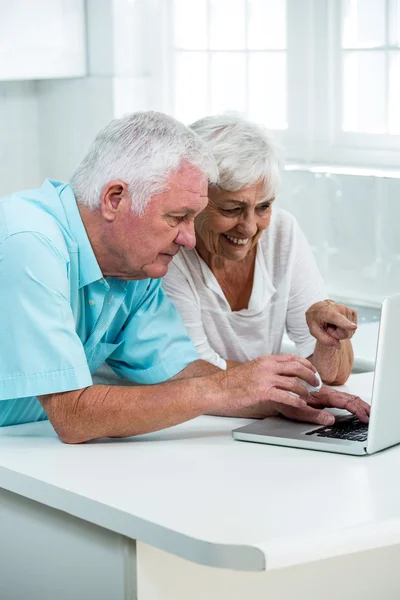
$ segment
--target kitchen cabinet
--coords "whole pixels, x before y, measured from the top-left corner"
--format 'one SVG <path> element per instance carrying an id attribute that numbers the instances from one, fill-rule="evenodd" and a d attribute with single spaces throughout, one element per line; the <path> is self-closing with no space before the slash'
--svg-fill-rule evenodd
<path id="1" fill-rule="evenodd" d="M 85 5 L 84 0 L 6 0 L 0 0 L 0 81 L 79 77 L 86 75 Z"/>

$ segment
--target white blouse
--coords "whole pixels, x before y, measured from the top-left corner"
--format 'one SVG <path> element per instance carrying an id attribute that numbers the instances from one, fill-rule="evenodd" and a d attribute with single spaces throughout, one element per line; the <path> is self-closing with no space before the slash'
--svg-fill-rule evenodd
<path id="1" fill-rule="evenodd" d="M 245 362 L 262 355 L 279 354 L 285 327 L 291 340 L 295 342 L 298 354 L 304 357 L 310 356 L 314 351 L 315 339 L 311 336 L 305 320 L 305 312 L 314 303 L 326 298 L 323 281 L 318 269 L 311 249 L 295 218 L 283 209 L 273 207 L 270 226 L 263 232 L 258 243 L 252 292 L 247 309 L 232 311 L 220 286 L 213 273 L 195 250 L 181 250 L 170 265 L 167 275 L 163 278 L 163 288 L 176 306 L 197 349 L 201 358 L 221 368 L 226 369 L 226 360 Z"/>

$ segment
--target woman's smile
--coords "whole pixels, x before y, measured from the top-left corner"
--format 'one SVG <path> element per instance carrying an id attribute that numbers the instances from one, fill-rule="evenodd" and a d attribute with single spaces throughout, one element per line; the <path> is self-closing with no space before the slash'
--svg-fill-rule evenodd
<path id="1" fill-rule="evenodd" d="M 231 245 L 236 246 L 242 245 L 242 246 L 247 244 L 252 238 L 238 238 L 234 236 L 232 236 L 228 234 L 222 234 L 222 235 L 226 241 L 227 240 Z"/>

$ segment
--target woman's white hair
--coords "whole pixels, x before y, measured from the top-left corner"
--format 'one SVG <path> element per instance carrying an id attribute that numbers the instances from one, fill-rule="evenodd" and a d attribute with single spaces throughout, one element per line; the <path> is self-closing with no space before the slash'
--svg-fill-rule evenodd
<path id="1" fill-rule="evenodd" d="M 275 196 L 279 184 L 282 165 L 281 153 L 264 127 L 234 114 L 223 114 L 203 118 L 191 124 L 190 128 L 200 136 L 207 144 L 217 162 L 219 170 L 219 177 L 217 185 L 225 190 L 234 192 L 262 181 L 264 185 L 266 195 Z"/>
<path id="2" fill-rule="evenodd" d="M 114 119 L 99 132 L 86 155 L 71 177 L 70 183 L 78 202 L 93 209 L 99 206 L 102 190 L 105 184 L 114 180 L 120 180 L 127 184 L 132 200 L 132 211 L 142 215 L 152 195 L 166 191 L 168 176 L 179 169 L 184 162 L 200 170 L 209 181 L 216 183 L 218 176 L 218 169 L 211 152 L 203 141 L 191 130 L 175 119 L 162 113 L 150 111 L 131 113 L 119 119 Z"/>

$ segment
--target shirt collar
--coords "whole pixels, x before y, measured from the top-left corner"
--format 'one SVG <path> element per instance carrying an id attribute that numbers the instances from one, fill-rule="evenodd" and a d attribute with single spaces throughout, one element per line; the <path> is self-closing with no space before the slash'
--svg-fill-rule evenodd
<path id="1" fill-rule="evenodd" d="M 81 217 L 78 209 L 76 200 L 72 190 L 69 184 L 52 180 L 45 180 L 44 187 L 51 186 L 58 195 L 64 210 L 67 229 L 77 245 L 78 251 L 79 287 L 80 288 L 102 279 L 103 275 L 92 248 Z"/>

